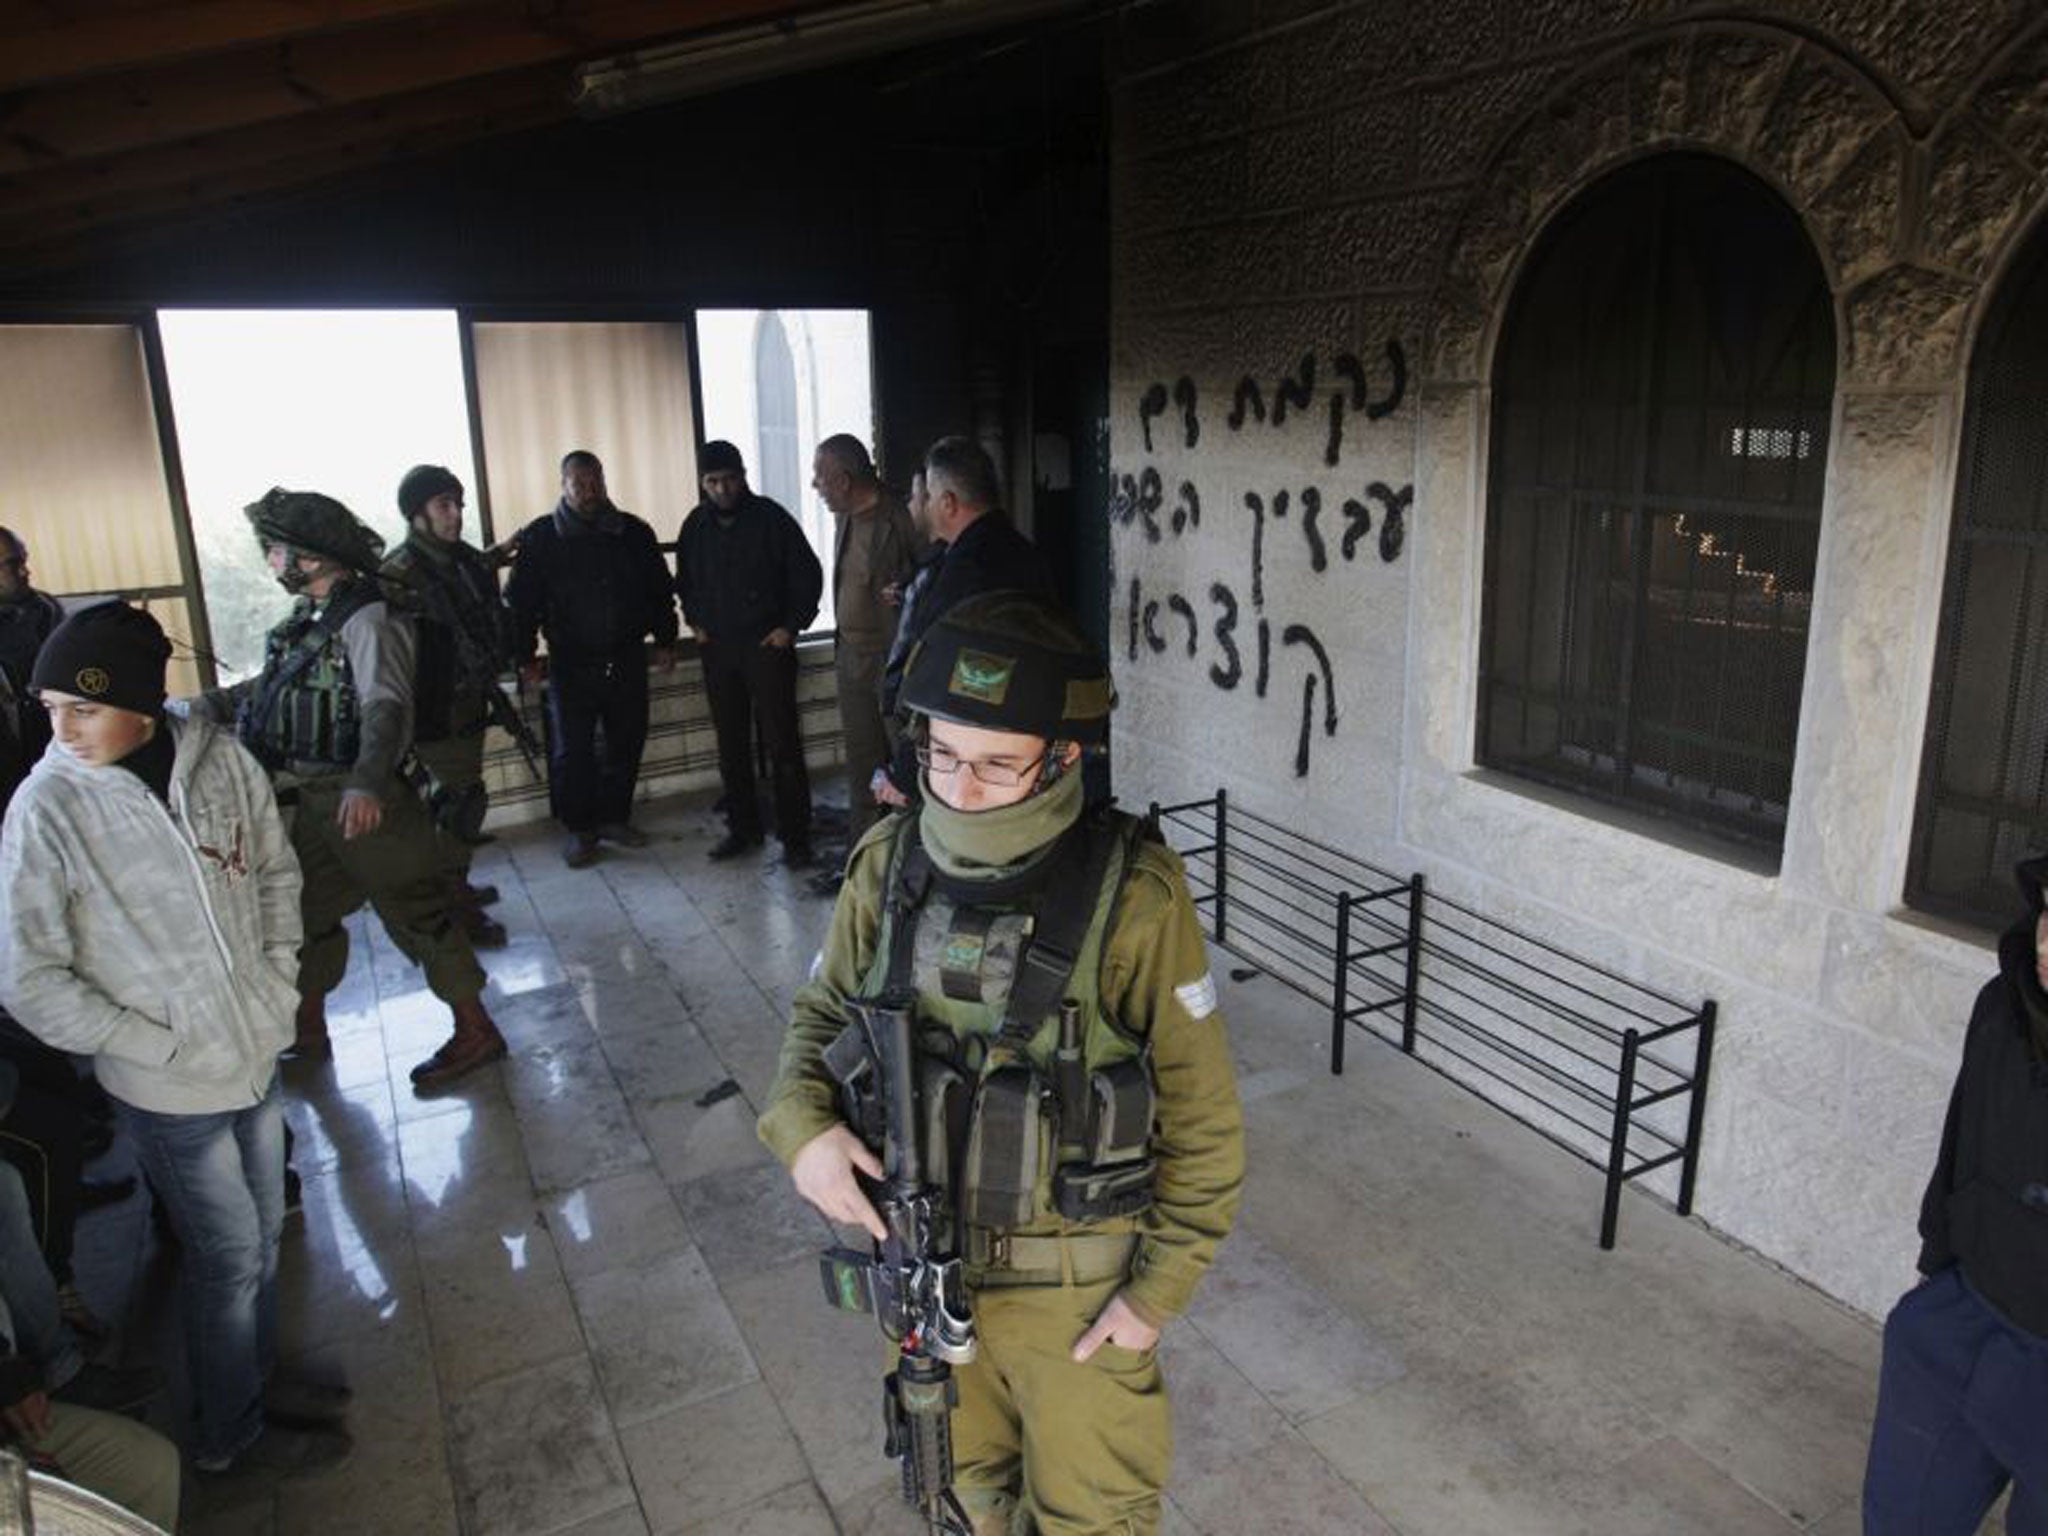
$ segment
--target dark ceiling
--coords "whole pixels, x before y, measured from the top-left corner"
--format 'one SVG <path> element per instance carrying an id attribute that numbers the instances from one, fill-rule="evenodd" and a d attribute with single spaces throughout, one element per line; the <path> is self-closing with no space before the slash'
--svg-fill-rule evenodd
<path id="1" fill-rule="evenodd" d="M 141 227 L 571 118 L 576 66 L 641 50 L 681 47 L 693 55 L 664 80 L 683 95 L 1020 21 L 1066 7 L 1041 0 L 857 0 L 795 6 L 783 0 L 106 0 L 18 0 L 0 15 L 0 265 L 40 265 Z"/>

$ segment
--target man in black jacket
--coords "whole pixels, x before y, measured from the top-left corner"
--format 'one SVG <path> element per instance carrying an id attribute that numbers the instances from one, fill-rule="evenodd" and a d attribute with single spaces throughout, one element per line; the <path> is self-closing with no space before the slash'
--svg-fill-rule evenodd
<path id="1" fill-rule="evenodd" d="M 732 443 L 716 439 L 699 450 L 699 466 L 705 498 L 687 517 L 677 538 L 677 586 L 685 619 L 698 643 L 716 736 L 728 831 L 709 856 L 723 861 L 760 844 L 762 827 L 751 759 L 752 720 L 757 717 L 770 760 L 777 832 L 790 868 L 810 864 L 810 792 L 796 709 L 796 639 L 817 615 L 822 591 L 823 571 L 801 528 L 786 508 L 749 490 L 742 456 Z"/>
<path id="2" fill-rule="evenodd" d="M 31 586 L 28 548 L 12 530 L 0 527 L 0 812 L 49 744 L 50 732 L 45 714 L 28 691 L 28 680 L 41 645 L 64 615 L 57 600 Z"/>
<path id="3" fill-rule="evenodd" d="M 609 501 L 602 464 L 594 454 L 577 449 L 562 460 L 562 499 L 554 511 L 530 523 L 518 538 L 519 553 L 505 595 L 514 617 L 516 654 L 530 679 L 548 679 L 550 785 L 554 814 L 570 835 L 563 856 L 572 869 L 586 867 L 597 858 L 600 838 L 628 848 L 645 845 L 645 835 L 631 826 L 633 798 L 648 722 L 647 660 L 642 641 L 651 635 L 657 664 L 669 670 L 678 631 L 667 567 L 651 527 Z M 535 663 L 536 636 L 545 631 L 549 651 L 544 665 Z"/>
<path id="4" fill-rule="evenodd" d="M 1880 1393 L 1863 1494 L 1865 1536 L 1968 1536 L 2009 1482 L 2013 1489 L 2005 1527 L 2011 1536 L 2048 1536 L 2048 919 L 2043 896 L 2048 857 L 2021 863 L 2017 873 L 2029 910 L 2000 940 L 2000 973 L 1978 994 L 1934 1172 L 1922 1203 L 1920 1269 L 1926 1278 L 1897 1304 L 1886 1323 Z"/>
<path id="5" fill-rule="evenodd" d="M 939 439 L 926 452 L 921 488 L 913 481 L 912 511 L 915 523 L 940 551 L 920 568 L 904 592 L 897 630 L 884 665 L 881 684 L 883 717 L 894 719 L 909 651 L 938 618 L 964 598 L 998 590 L 1016 590 L 1052 600 L 1055 596 L 1047 566 L 1036 546 L 999 510 L 1000 486 L 994 463 L 986 451 L 971 439 L 956 435 Z M 890 762 L 874 776 L 870 788 L 877 801 L 889 806 L 904 806 L 916 792 L 918 773 L 912 741 L 900 738 Z"/>

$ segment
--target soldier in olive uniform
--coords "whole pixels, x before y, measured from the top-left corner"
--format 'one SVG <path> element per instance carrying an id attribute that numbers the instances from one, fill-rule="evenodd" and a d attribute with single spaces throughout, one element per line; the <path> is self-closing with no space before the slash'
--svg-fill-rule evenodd
<path id="1" fill-rule="evenodd" d="M 441 839 L 443 871 L 455 914 L 474 946 L 499 947 L 508 942 L 505 928 L 482 912 L 499 895 L 494 887 L 476 887 L 468 877 L 488 801 L 482 768 L 485 732 L 490 719 L 488 697 L 511 662 L 513 644 L 510 617 L 501 599 L 494 567 L 504 561 L 498 550 L 480 551 L 463 540 L 464 486 L 445 466 L 419 465 L 401 479 L 396 498 L 410 529 L 407 539 L 385 560 L 381 575 L 388 601 L 412 618 L 418 644 L 415 678 L 413 751 L 432 779 L 430 803 Z"/>
<path id="2" fill-rule="evenodd" d="M 275 576 L 300 601 L 268 637 L 265 664 L 259 677 L 201 701 L 207 713 L 234 721 L 242 741 L 271 771 L 304 875 L 296 1051 L 316 1058 L 329 1053 L 324 1001 L 345 974 L 349 941 L 343 921 L 368 900 L 398 947 L 425 970 L 428 985 L 453 1011 L 452 1037 L 410 1073 L 417 1090 L 429 1091 L 506 1054 L 506 1045 L 480 1001 L 485 976 L 451 908 L 439 868 L 441 853 L 425 808 L 397 771 L 411 732 L 415 641 L 410 624 L 388 608 L 376 578 L 384 542 L 340 503 L 319 493 L 273 490 L 246 511 Z"/>
<path id="3" fill-rule="evenodd" d="M 822 1054 L 847 1025 L 847 1001 L 909 991 L 916 999 L 919 1111 L 948 1126 L 944 1148 L 925 1147 L 926 1167 L 946 1166 L 947 1241 L 960 1253 L 979 1337 L 978 1357 L 956 1371 L 955 1487 L 978 1532 L 1153 1532 L 1172 1452 L 1168 1407 L 1155 1350 L 1160 1331 L 1182 1312 L 1234 1221 L 1243 1171 L 1242 1119 L 1227 1042 L 1196 913 L 1178 859 L 1130 816 L 1084 811 L 1079 757 L 1105 734 L 1113 694 L 1103 662 L 1069 619 L 1037 598 L 997 592 L 960 603 L 933 625 L 908 665 L 901 703 L 913 719 L 924 804 L 881 823 L 856 848 L 813 979 L 798 993 L 760 1137 L 790 1169 L 798 1191 L 829 1218 L 887 1232 L 855 1176 L 881 1177 L 881 1161 L 850 1127 Z M 971 1112 L 964 1125 L 934 1112 L 934 1093 Z M 1063 1041 L 1083 1059 L 1057 1061 Z"/>

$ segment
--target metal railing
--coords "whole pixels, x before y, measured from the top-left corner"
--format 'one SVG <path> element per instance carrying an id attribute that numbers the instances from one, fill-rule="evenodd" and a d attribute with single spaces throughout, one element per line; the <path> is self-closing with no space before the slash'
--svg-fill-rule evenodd
<path id="1" fill-rule="evenodd" d="M 1599 1245 L 1613 1248 L 1623 1184 L 1678 1164 L 1677 1210 L 1691 1214 L 1716 1020 L 1716 1002 L 1685 1003 L 1428 889 L 1422 874 L 1400 875 L 1241 808 L 1221 790 L 1209 799 L 1150 807 L 1151 818 L 1185 863 L 1196 904 L 1208 909 L 1211 939 L 1329 1010 L 1331 1071 L 1342 1075 L 1348 1031 L 1360 1027 L 1485 1100 L 1605 1176 Z"/>

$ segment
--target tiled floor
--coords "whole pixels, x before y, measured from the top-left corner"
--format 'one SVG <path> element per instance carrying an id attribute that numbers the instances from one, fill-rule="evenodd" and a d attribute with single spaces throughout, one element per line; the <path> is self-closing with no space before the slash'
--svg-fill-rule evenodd
<path id="1" fill-rule="evenodd" d="M 369 931 L 333 1007 L 334 1063 L 288 1071 L 306 1213 L 286 1230 L 283 1331 L 287 1352 L 355 1384 L 357 1457 L 342 1474 L 224 1498 L 191 1491 L 186 1529 L 212 1536 L 378 1531 L 502 1536 L 911 1531 L 878 1448 L 879 1348 L 871 1323 L 827 1310 L 812 1257 L 831 1235 L 753 1140 L 751 1122 L 773 1072 L 782 1015 L 828 914 L 772 857 L 715 867 L 703 857 L 716 830 L 698 803 L 650 808 L 651 846 L 572 873 L 540 828 L 508 835 L 478 865 L 501 889 L 512 946 L 487 958 L 491 1005 L 515 1052 L 447 1098 L 414 1099 L 405 1071 L 441 1037 L 444 1016 L 379 932 Z M 1871 1326 L 1631 1192 L 1616 1253 L 1595 1247 L 1595 1176 L 1436 1078 L 1362 1039 L 1343 1080 L 1325 1073 L 1319 1018 L 1270 980 L 1224 987 L 1247 1101 L 1252 1164 L 1243 1219 L 1195 1310 L 1164 1343 L 1178 1424 L 1168 1532 L 1727 1536 L 1809 1529 L 1849 1536 L 1873 1391 L 1878 1340 Z M 89 1231 L 99 1286 L 136 1283 L 135 1336 L 174 1349 L 163 1273 L 137 1202 Z"/>

